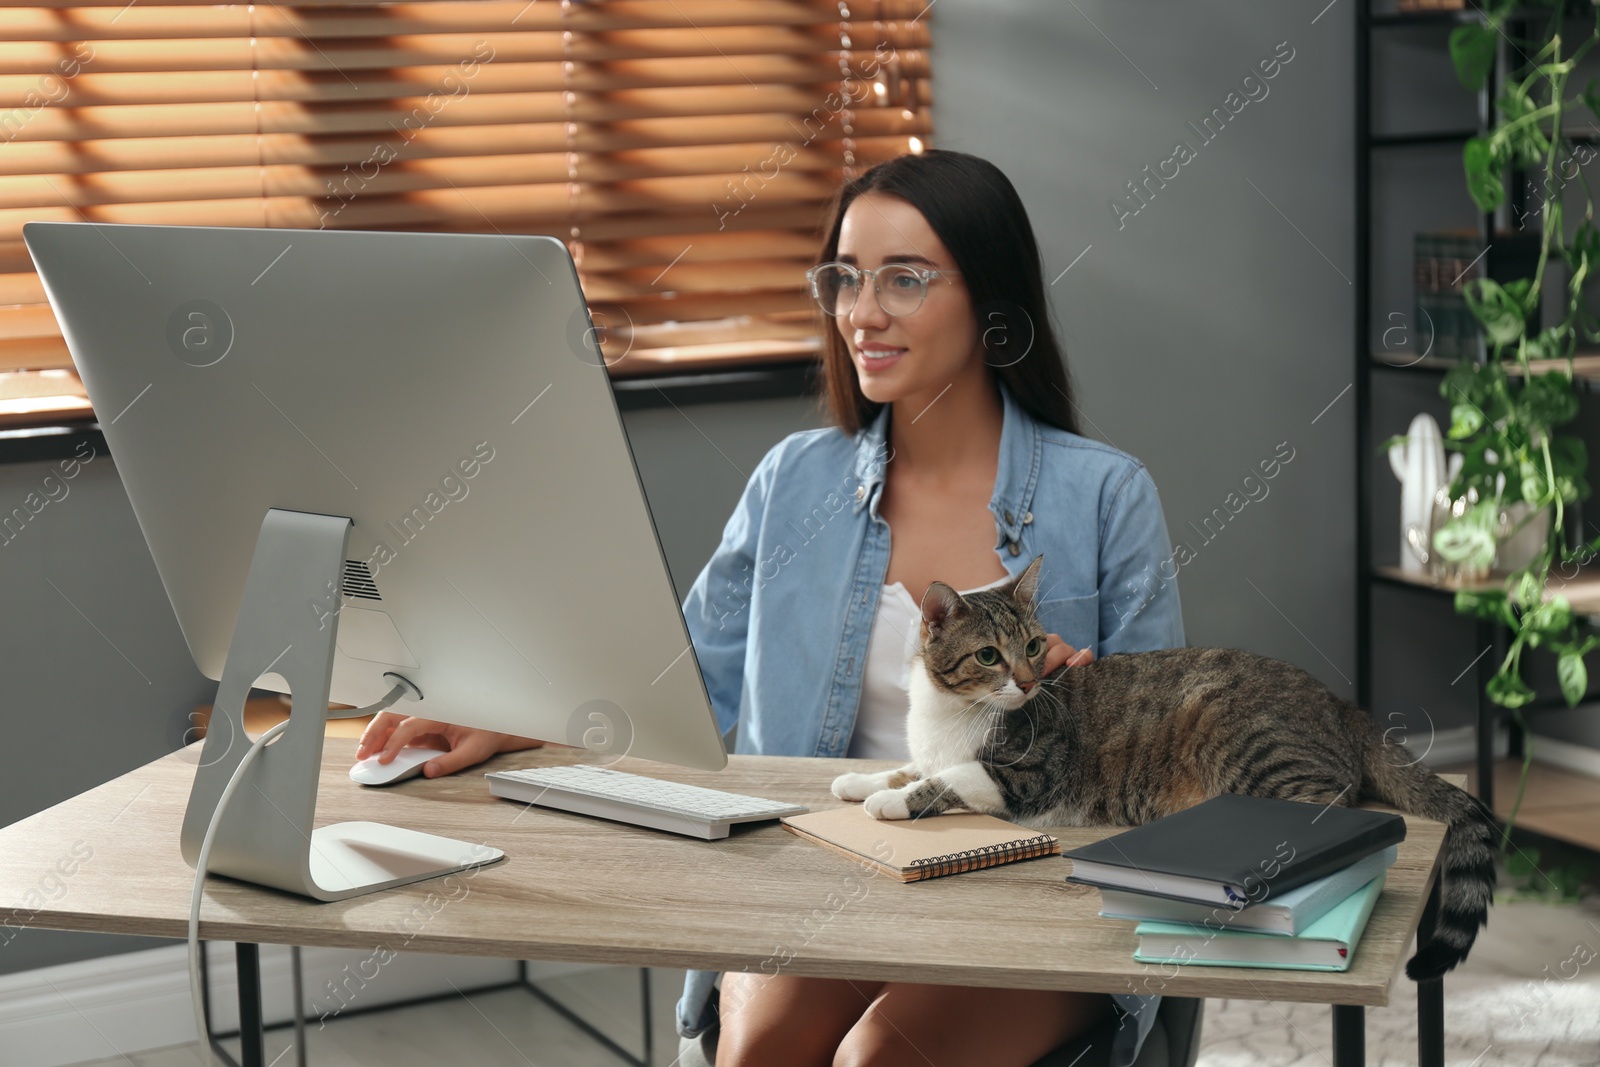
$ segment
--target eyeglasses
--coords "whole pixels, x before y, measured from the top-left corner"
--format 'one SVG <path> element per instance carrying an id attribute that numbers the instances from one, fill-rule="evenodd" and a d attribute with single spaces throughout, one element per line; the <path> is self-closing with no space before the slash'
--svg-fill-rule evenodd
<path id="1" fill-rule="evenodd" d="M 876 269 L 864 269 L 840 262 L 830 262 L 813 267 L 806 272 L 812 298 L 824 313 L 831 316 L 847 315 L 853 309 L 862 286 L 862 275 L 871 278 L 876 298 L 883 311 L 890 316 L 907 316 L 917 311 L 925 299 L 929 281 L 947 275 L 959 275 L 960 271 L 923 269 L 904 264 L 889 264 Z"/>

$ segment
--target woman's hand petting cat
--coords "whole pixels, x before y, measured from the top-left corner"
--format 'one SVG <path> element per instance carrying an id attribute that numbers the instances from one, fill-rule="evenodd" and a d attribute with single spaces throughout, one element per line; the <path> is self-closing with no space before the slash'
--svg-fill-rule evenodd
<path id="1" fill-rule="evenodd" d="M 1046 633 L 1046 650 L 1043 673 L 1047 676 L 1064 665 L 1069 667 L 1086 665 L 1095 659 L 1092 648 L 1077 649 L 1063 641 L 1058 634 Z"/>
<path id="2" fill-rule="evenodd" d="M 467 727 L 384 711 L 377 714 L 364 732 L 358 744 L 356 758 L 361 759 L 376 754 L 380 763 L 390 763 L 401 748 L 408 745 L 448 750 L 445 754 L 427 761 L 423 767 L 423 776 L 430 778 L 452 773 L 481 762 L 497 754 L 539 747 L 546 743 L 540 740 Z"/>

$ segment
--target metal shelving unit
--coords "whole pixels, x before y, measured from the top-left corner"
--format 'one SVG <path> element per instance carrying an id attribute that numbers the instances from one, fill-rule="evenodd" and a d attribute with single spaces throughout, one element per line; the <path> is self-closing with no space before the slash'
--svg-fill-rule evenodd
<path id="1" fill-rule="evenodd" d="M 1372 165 L 1375 152 L 1461 142 L 1489 127 L 1501 69 L 1498 57 L 1478 95 L 1478 129 L 1374 135 L 1373 128 L 1371 51 L 1373 34 L 1395 28 L 1438 27 L 1441 49 L 1450 28 L 1476 16 L 1475 10 L 1374 13 L 1372 0 L 1358 0 L 1356 56 L 1357 92 L 1356 123 L 1356 269 L 1357 533 L 1358 704 L 1372 709 L 1372 587 L 1379 583 L 1397 584 L 1443 600 L 1455 590 L 1407 580 L 1374 566 L 1370 541 L 1371 516 L 1368 442 L 1371 437 L 1371 401 L 1374 371 L 1386 365 L 1370 349 L 1372 262 Z M 1478 792 L 1488 808 L 1493 809 L 1493 740 L 1501 708 L 1488 699 L 1485 688 L 1504 652 L 1503 628 L 1488 620 L 1476 620 L 1476 648 L 1491 647 L 1477 662 L 1475 695 L 1476 703 Z M 1405 368 L 1418 373 L 1440 373 L 1454 361 L 1427 357 Z M 1486 246 L 1494 229 L 1494 216 L 1490 214 L 1478 218 L 1479 238 Z"/>
<path id="2" fill-rule="evenodd" d="M 1371 484 L 1368 451 L 1372 433 L 1371 398 L 1377 371 L 1440 375 L 1455 363 L 1454 359 L 1431 357 L 1402 361 L 1370 348 L 1372 304 L 1372 169 L 1375 153 L 1462 142 L 1489 128 L 1493 120 L 1492 107 L 1507 66 L 1506 44 L 1502 41 L 1477 101 L 1478 129 L 1425 131 L 1394 135 L 1374 134 L 1371 84 L 1373 35 L 1397 28 L 1436 27 L 1442 51 L 1450 28 L 1479 17 L 1476 6 L 1460 11 L 1373 12 L 1373 0 L 1358 0 L 1356 55 L 1357 76 L 1356 139 L 1356 270 L 1357 536 L 1358 704 L 1369 709 L 1373 706 L 1372 679 L 1373 642 L 1372 589 L 1378 585 L 1407 589 L 1440 600 L 1441 610 L 1451 611 L 1456 586 L 1440 586 L 1395 568 L 1374 565 L 1371 542 Z M 1485 690 L 1507 648 L 1507 631 L 1496 622 L 1476 619 L 1476 648 L 1489 648 L 1475 663 L 1477 793 L 1493 811 L 1494 735 L 1505 709 L 1489 700 Z M 1560 589 L 1592 625 L 1600 621 L 1600 568 L 1586 568 L 1569 588 Z M 1600 355 L 1580 354 L 1575 360 L 1575 387 L 1580 394 L 1600 393 Z M 1479 240 L 1486 248 L 1496 230 L 1496 216 L 1491 212 L 1477 217 Z M 1567 707 L 1559 695 L 1524 706 L 1523 713 L 1563 710 Z M 1571 134 L 1574 140 L 1597 140 L 1597 131 L 1590 129 Z M 1503 582 L 1493 577 L 1471 588 L 1500 588 Z M 1520 756 L 1523 741 L 1513 727 L 1513 751 Z M 1513 34 L 1524 21 L 1520 14 L 1507 23 Z M 1512 203 L 1519 203 L 1520 192 L 1513 183 Z M 1546 361 L 1552 368 L 1565 360 Z"/>

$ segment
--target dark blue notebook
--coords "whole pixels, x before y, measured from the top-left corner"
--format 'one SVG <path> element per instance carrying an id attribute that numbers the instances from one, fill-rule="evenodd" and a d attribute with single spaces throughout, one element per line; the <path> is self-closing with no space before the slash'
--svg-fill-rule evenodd
<path id="1" fill-rule="evenodd" d="M 1129 890 L 1238 909 L 1300 886 L 1405 840 L 1405 819 L 1396 813 L 1226 793 L 1089 845 L 1062 852 L 1074 864 L 1068 882 Z"/>

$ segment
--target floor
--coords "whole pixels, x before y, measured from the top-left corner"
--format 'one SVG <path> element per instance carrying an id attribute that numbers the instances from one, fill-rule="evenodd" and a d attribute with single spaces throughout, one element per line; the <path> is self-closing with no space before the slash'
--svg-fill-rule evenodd
<path id="1" fill-rule="evenodd" d="M 1445 978 L 1446 1063 L 1451 1067 L 1591 1067 L 1600 1066 L 1600 896 L 1589 896 L 1582 904 L 1562 906 L 1522 901 L 1497 903 L 1467 962 Z M 1207 1000 L 1199 1067 L 1326 1067 L 1331 1061 L 1331 1025 L 1326 1006 L 1234 1000 Z M 1400 976 L 1394 985 L 1389 1006 L 1366 1011 L 1368 1067 L 1399 1067 L 1417 1064 L 1415 985 Z"/>
<path id="2" fill-rule="evenodd" d="M 308 1067 L 436 1067 L 440 1064 L 483 1067 L 621 1067 L 624 1061 L 600 1046 L 577 1027 L 523 989 L 506 989 L 449 998 L 405 1008 L 342 1015 L 320 1029 L 314 1016 L 308 1024 Z M 642 1049 L 639 969 L 616 967 L 540 982 L 541 989 L 636 1054 Z M 651 969 L 654 1064 L 669 1067 L 678 1054 L 672 1010 L 682 988 L 683 970 Z M 196 1046 L 190 1045 L 97 1061 L 91 1067 L 207 1067 Z M 265 1057 L 271 1067 L 296 1067 L 290 1028 L 268 1032 Z M 237 1040 L 224 1044 L 237 1057 Z"/>
<path id="3" fill-rule="evenodd" d="M 1600 1067 L 1600 896 L 1590 895 L 1582 904 L 1561 906 L 1523 901 L 1497 903 L 1467 963 L 1446 977 L 1446 1060 L 1449 1067 Z M 490 1067 L 613 1067 L 623 1062 L 524 990 L 506 990 L 339 1018 L 319 1031 L 313 1021 L 309 1038 L 309 1067 L 407 1067 L 451 1063 Z M 1206 1004 L 1199 1067 L 1321 1067 L 1331 1063 L 1330 1016 L 1326 1005 L 1211 999 Z M 631 1050 L 640 1049 L 637 970 L 609 968 L 542 983 L 541 988 Z M 1373 1067 L 1396 1067 L 1417 1063 L 1414 984 L 1399 977 L 1389 1007 L 1367 1010 L 1368 1063 Z M 681 987 L 682 971 L 652 970 L 653 1028 L 657 1067 L 671 1067 L 678 1053 L 671 1012 Z M 189 1046 L 99 1061 L 92 1067 L 202 1067 L 197 1048 Z M 267 1061 L 277 1067 L 295 1067 L 287 1029 L 268 1034 Z"/>

